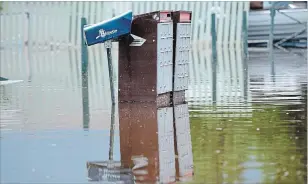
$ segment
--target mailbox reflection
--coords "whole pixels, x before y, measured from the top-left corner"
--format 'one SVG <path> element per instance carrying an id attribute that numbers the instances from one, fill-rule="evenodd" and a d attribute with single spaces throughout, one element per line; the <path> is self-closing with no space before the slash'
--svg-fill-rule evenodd
<path id="1" fill-rule="evenodd" d="M 157 107 L 157 104 L 149 102 L 145 103 L 136 103 L 119 103 L 120 148 L 121 156 L 121 161 L 91 162 L 87 163 L 88 171 L 88 176 L 90 181 L 98 181 L 122 183 L 175 183 L 177 180 L 184 181 L 192 179 L 193 171 L 193 163 L 191 142 L 190 133 L 188 110 L 187 104 L 183 104 L 167 107 Z"/>

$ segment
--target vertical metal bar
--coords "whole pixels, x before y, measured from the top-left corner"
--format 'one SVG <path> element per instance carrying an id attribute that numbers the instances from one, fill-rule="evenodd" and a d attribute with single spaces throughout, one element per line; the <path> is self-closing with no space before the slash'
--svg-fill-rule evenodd
<path id="1" fill-rule="evenodd" d="M 72 10 L 74 6 L 73 7 L 73 2 L 70 2 L 69 5 L 70 8 L 69 13 L 69 25 L 68 40 L 69 38 L 68 42 L 70 42 L 66 44 L 71 45 L 72 41 L 72 36 L 71 38 L 72 32 L 72 18 L 73 12 L 72 14 L 73 10 Z"/>
<path id="2" fill-rule="evenodd" d="M 243 61 L 243 65 L 244 71 L 243 69 L 244 75 L 244 99 L 245 103 L 247 103 L 248 85 L 248 62 L 247 64 L 248 58 L 248 44 L 247 39 L 248 41 L 247 28 L 247 12 L 245 11 L 243 11 L 243 15 L 242 30 L 243 49 L 244 57 Z"/>
<path id="3" fill-rule="evenodd" d="M 230 17 L 231 17 L 230 22 L 230 34 L 229 38 L 230 37 L 229 43 L 230 45 L 228 46 L 233 48 L 235 45 L 235 39 L 236 29 L 235 31 L 236 25 L 236 16 L 237 6 L 237 2 L 233 2 L 235 1 L 231 2 L 231 9 L 230 14 L 231 12 Z"/>
<path id="4" fill-rule="evenodd" d="M 25 31 L 26 29 L 27 38 L 25 39 L 25 43 L 24 43 L 27 47 L 30 43 L 30 29 L 31 25 L 30 24 L 31 20 L 30 22 L 30 13 L 28 12 L 26 12 L 26 27 Z"/>
<path id="5" fill-rule="evenodd" d="M 113 102 L 111 110 L 111 120 L 110 135 L 110 143 L 109 156 L 109 160 L 112 161 L 113 159 L 113 155 L 114 139 L 114 134 L 115 118 L 115 105 Z"/>
<path id="6" fill-rule="evenodd" d="M 86 18 L 82 17 L 81 20 L 81 48 L 82 70 L 82 98 L 83 116 L 83 127 L 84 129 L 88 129 L 89 127 L 90 116 L 89 111 L 89 99 L 88 80 L 88 52 L 87 47 L 85 44 L 85 42 L 83 34 L 83 28 L 87 23 L 87 22 Z"/>
<path id="7" fill-rule="evenodd" d="M 76 4 L 76 13 L 75 11 L 76 15 L 75 13 L 76 17 L 75 28 L 74 30 L 76 30 L 74 37 L 75 43 L 74 45 L 77 46 L 78 42 L 77 41 L 78 34 L 77 29 L 78 31 L 77 27 L 78 29 L 79 15 L 79 4 L 82 2 L 75 2 Z"/>
<path id="8" fill-rule="evenodd" d="M 229 45 L 230 41 L 229 43 L 230 23 L 230 18 L 231 6 L 232 2 L 228 1 L 230 2 L 226 2 L 225 7 L 224 13 L 226 16 L 224 17 L 223 36 L 223 51 L 224 69 L 225 69 L 224 73 L 224 77 L 226 77 L 227 82 L 226 86 L 228 93 L 227 103 L 230 103 L 230 98 L 232 93 L 231 86 L 232 82 L 231 81 L 230 62 L 229 51 L 228 49 Z M 228 111 L 230 107 L 231 106 L 229 106 Z"/>
<path id="9" fill-rule="evenodd" d="M 111 119 L 110 134 L 109 159 L 111 162 L 113 159 L 113 153 L 114 139 L 114 135 L 115 117 L 115 104 L 114 85 L 114 81 L 113 77 L 114 77 L 112 58 L 112 53 L 111 49 L 112 47 L 112 43 L 111 41 L 107 41 L 106 43 L 105 41 L 105 48 L 106 48 L 108 64 L 109 76 L 110 89 L 111 99 L 112 104 L 111 107 Z M 113 17 L 115 16 L 114 14 Z"/>
<path id="10" fill-rule="evenodd" d="M 216 84 L 217 78 L 216 80 L 217 74 L 217 70 L 216 72 L 217 64 L 217 56 L 216 39 L 216 17 L 214 13 L 212 14 L 211 15 L 211 25 L 212 43 L 212 76 L 212 92 L 213 104 L 216 104 Z"/>
<path id="11" fill-rule="evenodd" d="M 111 48 L 111 42 L 105 44 L 110 44 L 109 46 L 106 46 L 108 63 L 109 75 L 110 86 L 111 100 L 112 104 L 111 111 L 111 120 L 110 135 L 110 139 L 109 156 L 109 160 L 113 160 L 113 152 L 114 138 L 114 134 L 115 116 L 115 104 L 114 87 L 113 70 L 112 55 Z"/>
<path id="12" fill-rule="evenodd" d="M 236 25 L 236 30 L 237 30 L 235 34 L 235 38 L 236 40 L 235 44 L 236 48 L 238 51 L 240 50 L 241 40 L 242 37 L 241 36 L 242 31 L 240 31 L 243 26 L 242 23 L 241 19 L 242 21 L 243 19 L 243 12 L 242 14 L 244 6 L 243 7 L 244 3 L 245 2 L 238 2 L 237 10 L 236 15 L 237 13 L 236 18 L 237 20 L 241 20 L 239 21 L 235 21 L 237 22 Z"/>
<path id="13" fill-rule="evenodd" d="M 223 27 L 225 23 L 224 20 L 224 10 L 226 2 L 219 2 L 219 7 L 217 7 L 220 11 L 218 12 L 218 16 L 219 16 L 217 20 L 218 20 L 217 33 L 217 43 L 219 46 L 220 48 L 223 44 L 223 34 L 224 30 Z"/>
<path id="14" fill-rule="evenodd" d="M 200 11 L 203 11 L 199 9 L 201 9 L 201 2 L 197 1 L 199 2 L 195 2 L 194 4 L 194 8 L 192 9 L 196 10 L 193 15 L 192 24 L 193 25 L 192 29 L 192 33 L 191 38 L 192 42 L 198 41 L 198 38 L 197 37 L 199 25 L 200 25 L 199 22 L 200 17 L 198 17 L 200 13 Z"/>
<path id="15" fill-rule="evenodd" d="M 28 6 L 29 6 L 28 2 L 26 2 L 26 28 L 25 28 L 27 36 L 26 34 L 25 44 L 26 48 L 25 46 L 25 51 L 26 57 L 25 55 L 26 60 L 28 75 L 27 73 L 29 83 L 32 79 L 32 75 L 33 71 L 32 66 L 32 57 L 31 50 L 32 48 L 30 44 L 31 40 L 31 17 L 30 15 Z"/>
<path id="16" fill-rule="evenodd" d="M 206 28 L 204 29 L 206 30 L 205 33 L 205 42 L 206 40 L 205 45 L 206 43 L 210 43 L 211 37 L 211 9 L 213 5 L 213 2 L 212 1 L 211 1 L 204 2 L 207 4 L 206 15 L 206 20 L 205 24 Z M 210 44 L 207 44 L 206 47 L 207 48 L 209 48 Z"/>
<path id="17" fill-rule="evenodd" d="M 275 82 L 275 67 L 273 48 L 274 50 L 273 46 L 274 34 L 274 20 L 276 11 L 275 10 L 275 4 L 273 3 L 270 9 L 271 22 L 269 38 L 269 42 L 268 45 L 270 53 L 271 69 L 272 82 Z"/>

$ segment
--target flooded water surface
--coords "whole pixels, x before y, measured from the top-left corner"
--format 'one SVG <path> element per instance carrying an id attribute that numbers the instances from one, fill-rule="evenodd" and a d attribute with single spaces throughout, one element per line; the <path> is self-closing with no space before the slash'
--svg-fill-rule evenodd
<path id="1" fill-rule="evenodd" d="M 189 90 L 185 93 L 189 108 L 190 130 L 193 158 L 194 174 L 193 179 L 183 183 L 240 183 L 247 184 L 263 183 L 268 184 L 275 183 L 298 184 L 307 183 L 307 63 L 304 57 L 295 53 L 302 52 L 295 50 L 292 54 L 275 50 L 274 60 L 270 60 L 267 53 L 249 53 L 249 60 L 243 59 L 242 53 L 235 50 L 220 50 L 218 57 L 216 71 L 212 68 L 211 53 L 206 50 L 192 50 L 191 57 Z M 88 177 L 87 163 L 108 161 L 110 149 L 111 105 L 106 53 L 101 46 L 89 51 L 88 95 L 82 92 L 82 83 L 80 51 L 75 49 L 52 51 L 30 51 L 26 47 L 10 50 L 1 50 L 1 75 L 12 80 L 23 80 L 23 82 L 0 86 L 0 119 L 1 132 L 0 143 L 1 147 L 0 178 L 1 183 L 19 182 L 26 183 L 96 183 Z M 121 161 L 118 109 L 115 113 L 116 120 L 112 153 L 114 161 Z M 117 52 L 114 50 L 114 62 L 117 62 Z M 214 80 L 217 84 L 214 91 L 213 85 Z"/>

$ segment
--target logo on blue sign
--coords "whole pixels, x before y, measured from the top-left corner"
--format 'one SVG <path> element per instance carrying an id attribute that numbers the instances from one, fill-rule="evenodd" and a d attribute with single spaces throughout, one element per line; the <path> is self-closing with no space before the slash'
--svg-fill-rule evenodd
<path id="1" fill-rule="evenodd" d="M 100 29 L 99 31 L 99 35 L 95 38 L 97 39 L 107 37 L 105 36 L 113 34 L 117 33 L 117 30 L 105 31 L 104 29 Z"/>

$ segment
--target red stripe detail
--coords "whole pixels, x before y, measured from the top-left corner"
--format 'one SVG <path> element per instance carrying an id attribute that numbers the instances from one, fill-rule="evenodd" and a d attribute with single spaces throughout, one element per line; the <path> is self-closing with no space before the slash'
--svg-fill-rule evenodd
<path id="1" fill-rule="evenodd" d="M 180 13 L 180 22 L 186 22 L 191 20 L 190 17 L 190 13 L 186 13 L 182 12 L 184 13 Z"/>

